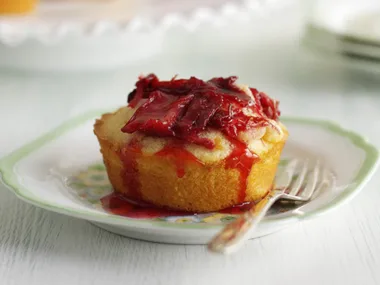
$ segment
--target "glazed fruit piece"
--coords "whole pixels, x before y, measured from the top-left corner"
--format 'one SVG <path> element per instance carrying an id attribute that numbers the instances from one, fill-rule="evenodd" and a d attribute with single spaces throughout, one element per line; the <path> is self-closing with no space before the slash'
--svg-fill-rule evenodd
<path id="1" fill-rule="evenodd" d="M 287 130 L 278 120 L 280 113 L 278 109 L 278 102 L 253 88 L 243 87 L 236 84 L 236 77 L 216 78 L 206 81 L 192 77 L 188 79 L 173 79 L 169 81 L 161 81 L 153 74 L 139 79 L 134 90 L 129 95 L 128 106 L 121 108 L 114 113 L 104 115 L 95 123 L 95 133 L 98 138 L 109 178 L 115 190 L 136 201 L 146 202 L 160 207 L 193 212 L 203 212 L 214 211 L 230 207 L 238 204 L 260 200 L 271 188 L 282 149 L 287 137 Z"/>

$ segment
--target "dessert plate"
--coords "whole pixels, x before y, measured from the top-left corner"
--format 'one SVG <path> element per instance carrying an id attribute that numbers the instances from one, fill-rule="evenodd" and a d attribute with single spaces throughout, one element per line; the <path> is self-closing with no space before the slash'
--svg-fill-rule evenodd
<path id="1" fill-rule="evenodd" d="M 104 111 L 92 111 L 66 122 L 56 129 L 7 156 L 0 161 L 0 170 L 3 181 L 16 196 L 27 202 L 42 208 L 63 214 L 87 220 L 104 229 L 128 237 L 150 241 L 183 244 L 205 244 L 221 229 L 223 225 L 236 218 L 236 214 L 224 212 L 179 216 L 142 217 L 138 215 L 120 216 L 106 212 L 102 207 L 100 199 L 112 191 L 101 158 L 98 143 L 93 133 L 93 122 Z M 277 205 L 266 217 L 252 238 L 263 236 L 277 231 L 295 222 L 325 213 L 350 199 L 359 192 L 374 172 L 378 163 L 378 151 L 362 137 L 331 122 L 310 119 L 294 118 L 284 118 L 283 120 L 289 129 L 290 137 L 283 152 L 282 163 L 291 158 L 318 160 L 328 169 L 322 178 L 328 181 L 328 186 L 318 193 L 309 203 L 301 205 Z"/>

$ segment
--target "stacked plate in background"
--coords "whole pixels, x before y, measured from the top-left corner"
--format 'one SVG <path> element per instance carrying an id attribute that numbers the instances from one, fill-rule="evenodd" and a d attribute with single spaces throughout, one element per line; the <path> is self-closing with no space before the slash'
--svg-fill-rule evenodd
<path id="1" fill-rule="evenodd" d="M 376 0 L 365 0 L 361 1 L 349 0 L 344 0 L 329 1 L 321 0 L 315 2 L 309 7 L 307 24 L 305 29 L 304 42 L 311 50 L 317 51 L 341 60 L 361 68 L 380 71 L 380 2 Z"/>

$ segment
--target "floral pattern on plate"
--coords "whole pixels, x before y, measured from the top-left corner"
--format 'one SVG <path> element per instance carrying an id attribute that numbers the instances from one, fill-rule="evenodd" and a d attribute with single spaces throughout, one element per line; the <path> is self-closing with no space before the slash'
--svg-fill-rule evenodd
<path id="1" fill-rule="evenodd" d="M 73 194 L 81 200 L 95 208 L 100 210 L 104 210 L 100 199 L 113 192 L 112 186 L 109 182 L 105 166 L 101 163 L 91 164 L 87 169 L 75 174 L 68 179 L 66 184 L 71 189 Z M 157 221 L 163 221 L 173 223 L 196 223 L 219 224 L 225 224 L 235 220 L 238 214 L 224 213 L 218 212 L 180 216 L 171 216 L 148 218 Z M 292 205 L 286 205 L 278 204 L 270 211 L 269 215 L 273 215 L 291 210 L 298 206 Z M 286 160 L 281 160 L 279 167 L 285 164 Z"/>
<path id="2" fill-rule="evenodd" d="M 110 214 L 103 210 L 99 202 L 101 197 L 112 190 L 103 165 L 95 162 L 101 161 L 98 142 L 94 139 L 93 130 L 94 119 L 110 110 L 95 110 L 79 115 L 0 160 L 0 176 L 7 187 L 19 198 L 41 208 L 69 216 L 89 221 L 102 229 L 127 237 L 149 241 L 180 244 L 207 244 L 223 225 L 237 216 L 214 213 L 192 216 L 173 216 L 157 219 L 128 218 L 118 215 Z M 334 183 L 316 196 L 310 202 L 295 208 L 288 209 L 283 205 L 272 210 L 252 234 L 251 238 L 261 237 L 278 231 L 293 223 L 315 217 L 328 212 L 347 202 L 360 192 L 375 172 L 379 163 L 379 153 L 377 148 L 357 133 L 347 130 L 332 122 L 305 118 L 282 118 L 291 133 L 282 154 L 282 158 L 286 158 L 312 161 L 318 160 L 334 172 Z"/>

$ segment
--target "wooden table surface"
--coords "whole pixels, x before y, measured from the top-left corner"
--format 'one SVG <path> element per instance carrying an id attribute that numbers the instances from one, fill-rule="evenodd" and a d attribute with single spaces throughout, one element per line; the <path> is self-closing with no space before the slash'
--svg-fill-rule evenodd
<path id="1" fill-rule="evenodd" d="M 348 204 L 318 218 L 298 223 L 275 234 L 249 241 L 239 253 L 227 257 L 210 254 L 201 246 L 165 245 L 134 240 L 111 234 L 84 221 L 43 210 L 20 201 L 9 191 L 0 185 L 0 284 L 8 285 L 73 284 L 136 284 L 140 285 L 163 284 L 167 285 L 188 284 L 315 284 L 380 285 L 380 177 L 377 173 L 360 194 Z M 254 28 L 245 24 L 239 34 L 231 27 L 211 40 L 207 34 L 183 35 L 181 41 L 168 37 L 166 52 L 161 56 L 123 70 L 88 74 L 69 74 L 63 75 L 4 72 L 0 73 L 0 156 L 6 154 L 71 117 L 91 108 L 121 105 L 139 73 L 153 71 L 165 78 L 179 72 L 181 76 L 196 75 L 202 77 L 235 74 L 240 76 L 240 81 L 255 86 L 280 100 L 283 114 L 323 118 L 333 120 L 366 136 L 372 142 L 380 148 L 380 73 L 358 70 L 344 62 L 309 54 L 300 49 L 297 36 L 300 30 L 298 17 L 286 17 L 280 12 L 276 23 L 260 19 L 261 26 Z M 186 40 L 189 48 L 184 48 Z"/>

